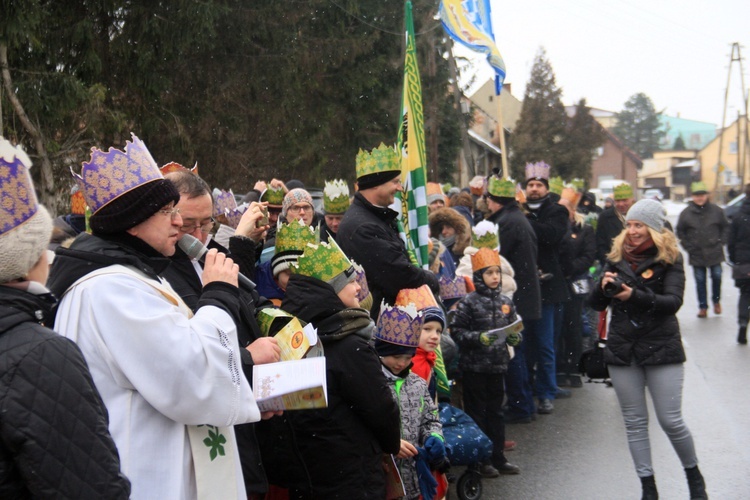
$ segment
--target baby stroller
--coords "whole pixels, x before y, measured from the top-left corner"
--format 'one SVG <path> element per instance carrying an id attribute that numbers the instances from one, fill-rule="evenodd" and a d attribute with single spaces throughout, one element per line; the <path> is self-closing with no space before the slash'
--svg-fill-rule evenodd
<path id="1" fill-rule="evenodd" d="M 492 442 L 479 428 L 475 422 L 463 411 L 442 401 L 439 405 L 439 415 L 443 430 L 443 434 L 448 457 L 452 466 L 466 466 L 466 470 L 461 474 L 456 484 L 456 492 L 460 500 L 477 500 L 481 498 L 482 492 L 482 477 L 479 471 L 479 464 L 490 459 L 492 452 Z"/>

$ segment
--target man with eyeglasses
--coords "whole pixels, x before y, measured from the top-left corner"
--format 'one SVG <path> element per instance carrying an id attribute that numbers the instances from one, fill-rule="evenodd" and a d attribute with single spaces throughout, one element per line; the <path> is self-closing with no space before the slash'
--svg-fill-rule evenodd
<path id="1" fill-rule="evenodd" d="M 210 188 L 204 180 L 189 171 L 175 171 L 164 176 L 174 184 L 181 196 L 177 205 L 184 224 L 180 228 L 181 235 L 188 234 L 224 254 L 230 255 L 229 251 L 214 241 L 207 241 L 213 226 L 213 200 Z M 279 361 L 280 351 L 275 338 L 262 336 L 255 317 L 258 310 L 271 306 L 270 302 L 258 294 L 256 290 L 240 287 L 240 321 L 236 324 L 241 351 L 242 367 L 248 381 L 252 382 L 252 369 L 253 365 Z M 172 263 L 162 274 L 192 310 L 197 311 L 203 287 L 201 279 L 203 272 L 201 263 L 188 257 L 178 246 L 171 259 Z M 246 490 L 249 496 L 266 494 L 267 485 L 253 423 L 235 427 Z M 255 222 L 261 218 L 260 204 L 252 203 L 247 209 L 242 221 L 237 228 L 241 234 L 248 233 L 249 237 L 232 236 L 229 243 L 235 251 L 254 253 L 255 246 L 266 227 L 257 228 Z M 254 276 L 254 270 L 241 268 L 243 274 Z M 238 259 L 238 263 L 247 262 L 253 263 L 254 258 Z"/>
<path id="2" fill-rule="evenodd" d="M 50 274 L 49 287 L 61 299 L 55 319 L 55 330 L 78 343 L 90 369 L 92 378 L 110 415 L 109 429 L 120 454 L 123 473 L 131 480 L 133 498 L 247 498 L 233 425 L 257 421 L 262 418 L 247 379 L 242 375 L 241 354 L 237 325 L 240 321 L 240 300 L 238 290 L 238 267 L 231 259 L 213 249 L 207 253 L 202 275 L 203 287 L 194 314 L 161 274 L 169 265 L 184 222 L 177 205 L 181 197 L 172 183 L 164 178 L 144 144 L 135 135 L 122 151 L 112 148 L 105 152 L 94 148 L 78 179 L 92 213 L 89 223 L 93 234 L 80 234 L 69 249 L 60 247 Z"/>

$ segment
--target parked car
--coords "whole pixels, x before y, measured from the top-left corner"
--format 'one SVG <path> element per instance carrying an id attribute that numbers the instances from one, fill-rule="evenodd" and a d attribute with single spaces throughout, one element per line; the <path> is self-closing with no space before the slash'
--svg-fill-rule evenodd
<path id="1" fill-rule="evenodd" d="M 725 205 L 724 210 L 726 218 L 731 221 L 732 217 L 738 212 L 745 198 L 745 193 L 743 193 L 731 200 Z"/>
<path id="2" fill-rule="evenodd" d="M 644 191 L 643 198 L 646 199 L 653 199 L 658 201 L 662 201 L 664 199 L 664 195 L 661 190 L 654 188 L 650 189 L 648 189 Z"/>

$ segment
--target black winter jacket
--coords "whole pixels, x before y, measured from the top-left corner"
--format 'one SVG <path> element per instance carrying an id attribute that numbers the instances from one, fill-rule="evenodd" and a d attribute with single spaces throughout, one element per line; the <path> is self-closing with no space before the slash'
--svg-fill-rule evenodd
<path id="1" fill-rule="evenodd" d="M 411 263 L 404 244 L 399 235 L 396 223 L 397 213 L 389 208 L 378 207 L 371 204 L 359 192 L 354 195 L 354 201 L 345 214 L 336 237 L 336 241 L 347 256 L 353 259 L 364 268 L 368 284 L 373 300 L 371 317 L 377 318 L 382 300 L 392 305 L 400 289 L 419 287 L 426 283 L 436 296 L 440 294 L 438 278 L 431 272 L 420 268 Z"/>
<path id="2" fill-rule="evenodd" d="M 517 289 L 513 296 L 513 301 L 519 314 L 527 321 L 539 319 L 541 315 L 541 292 L 538 273 L 537 260 L 538 247 L 536 235 L 530 224 L 518 206 L 516 201 L 512 201 L 496 212 L 490 215 L 487 220 L 499 225 L 500 252 L 502 256 L 506 258 L 514 270 Z"/>
<path id="3" fill-rule="evenodd" d="M 479 338 L 481 333 L 511 325 L 517 318 L 515 308 L 511 299 L 500 293 L 500 288 L 492 290 L 485 285 L 479 273 L 475 273 L 474 278 L 475 291 L 470 293 L 458 302 L 456 309 L 450 315 L 450 330 L 451 336 L 456 342 L 459 348 L 459 367 L 464 372 L 497 374 L 507 372 L 508 364 L 510 360 L 508 348 L 504 342 L 498 342 L 489 346 L 482 344 Z"/>
<path id="4" fill-rule="evenodd" d="M 400 411 L 383 373 L 378 356 L 369 341 L 374 327 L 365 309 L 346 309 L 329 284 L 313 278 L 294 273 L 290 278 L 282 309 L 315 326 L 323 344 L 326 360 L 328 408 L 283 413 L 288 426 L 283 430 L 276 421 L 276 432 L 258 433 L 265 450 L 271 449 L 274 462 L 264 459 L 270 482 L 291 488 L 290 498 L 341 499 L 385 499 L 385 478 L 382 467 L 382 453 L 397 454 L 400 448 Z M 267 422 L 274 425 L 275 418 Z"/>
<path id="5" fill-rule="evenodd" d="M 568 280 L 576 280 L 583 276 L 588 275 L 588 271 L 596 259 L 596 249 L 595 234 L 592 227 L 585 224 L 581 225 L 576 223 L 572 223 L 562 242 L 563 251 L 561 255 L 561 264 L 564 275 Z"/>
<path id="6" fill-rule="evenodd" d="M 742 263 L 743 264 L 750 263 L 750 198 L 746 198 L 743 202 L 738 213 L 733 217 L 728 238 L 728 253 L 730 261 L 734 264 Z"/>
<path id="7" fill-rule="evenodd" d="M 700 207 L 691 201 L 686 208 L 680 213 L 676 229 L 676 233 L 683 248 L 689 253 L 689 264 L 698 267 L 708 267 L 722 263 L 725 259 L 723 246 L 727 243 L 729 228 L 729 224 L 722 209 L 713 203 L 708 202 Z"/>
<path id="8" fill-rule="evenodd" d="M 81 352 L 74 343 L 40 324 L 48 317 L 53 300 L 6 286 L 0 286 L 0 498 L 100 498 L 104 499 L 129 498 L 131 483 L 121 474 L 118 452 L 108 430 L 108 416 Z"/>
<path id="9" fill-rule="evenodd" d="M 529 210 L 527 217 L 537 237 L 538 247 L 537 265 L 542 272 L 552 274 L 551 278 L 541 282 L 541 293 L 542 301 L 546 303 L 557 303 L 569 301 L 570 296 L 560 263 L 561 244 L 569 226 L 569 215 L 567 209 L 548 198 L 544 200 L 539 208 L 535 210 Z"/>
<path id="10" fill-rule="evenodd" d="M 652 248 L 652 256 L 642 263 L 633 271 L 625 260 L 615 263 L 608 261 L 603 271 L 615 272 L 630 286 L 634 287 L 632 297 L 626 302 L 605 297 L 601 288 L 601 279 L 597 282 L 589 297 L 590 304 L 594 310 L 602 311 L 611 305 L 612 314 L 605 353 L 605 360 L 608 364 L 619 365 L 629 365 L 633 362 L 643 365 L 655 365 L 681 363 L 686 360 L 681 338 L 679 325 L 676 315 L 682 304 L 685 280 L 682 256 L 680 255 L 674 264 L 668 265 L 655 260 L 656 249 Z"/>
<path id="11" fill-rule="evenodd" d="M 597 224 L 596 236 L 597 258 L 603 266 L 607 259 L 606 256 L 610 251 L 612 246 L 612 242 L 615 237 L 620 234 L 625 227 L 624 218 L 621 218 L 614 206 L 604 210 L 599 214 Z"/>

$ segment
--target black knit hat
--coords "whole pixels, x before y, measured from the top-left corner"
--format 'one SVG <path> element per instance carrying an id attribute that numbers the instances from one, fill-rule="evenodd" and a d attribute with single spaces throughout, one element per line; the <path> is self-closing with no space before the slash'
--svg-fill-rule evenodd
<path id="1" fill-rule="evenodd" d="M 401 171 L 394 170 L 392 171 L 386 171 L 365 175 L 357 179 L 357 183 L 360 190 L 368 189 L 382 185 L 392 180 L 401 175 Z"/>
<path id="2" fill-rule="evenodd" d="M 178 203 L 180 199 L 179 193 L 172 182 L 166 179 L 158 179 L 139 186 L 107 203 L 91 216 L 89 221 L 93 234 L 113 234 L 122 232 L 135 226 L 149 218 L 171 202 Z"/>

